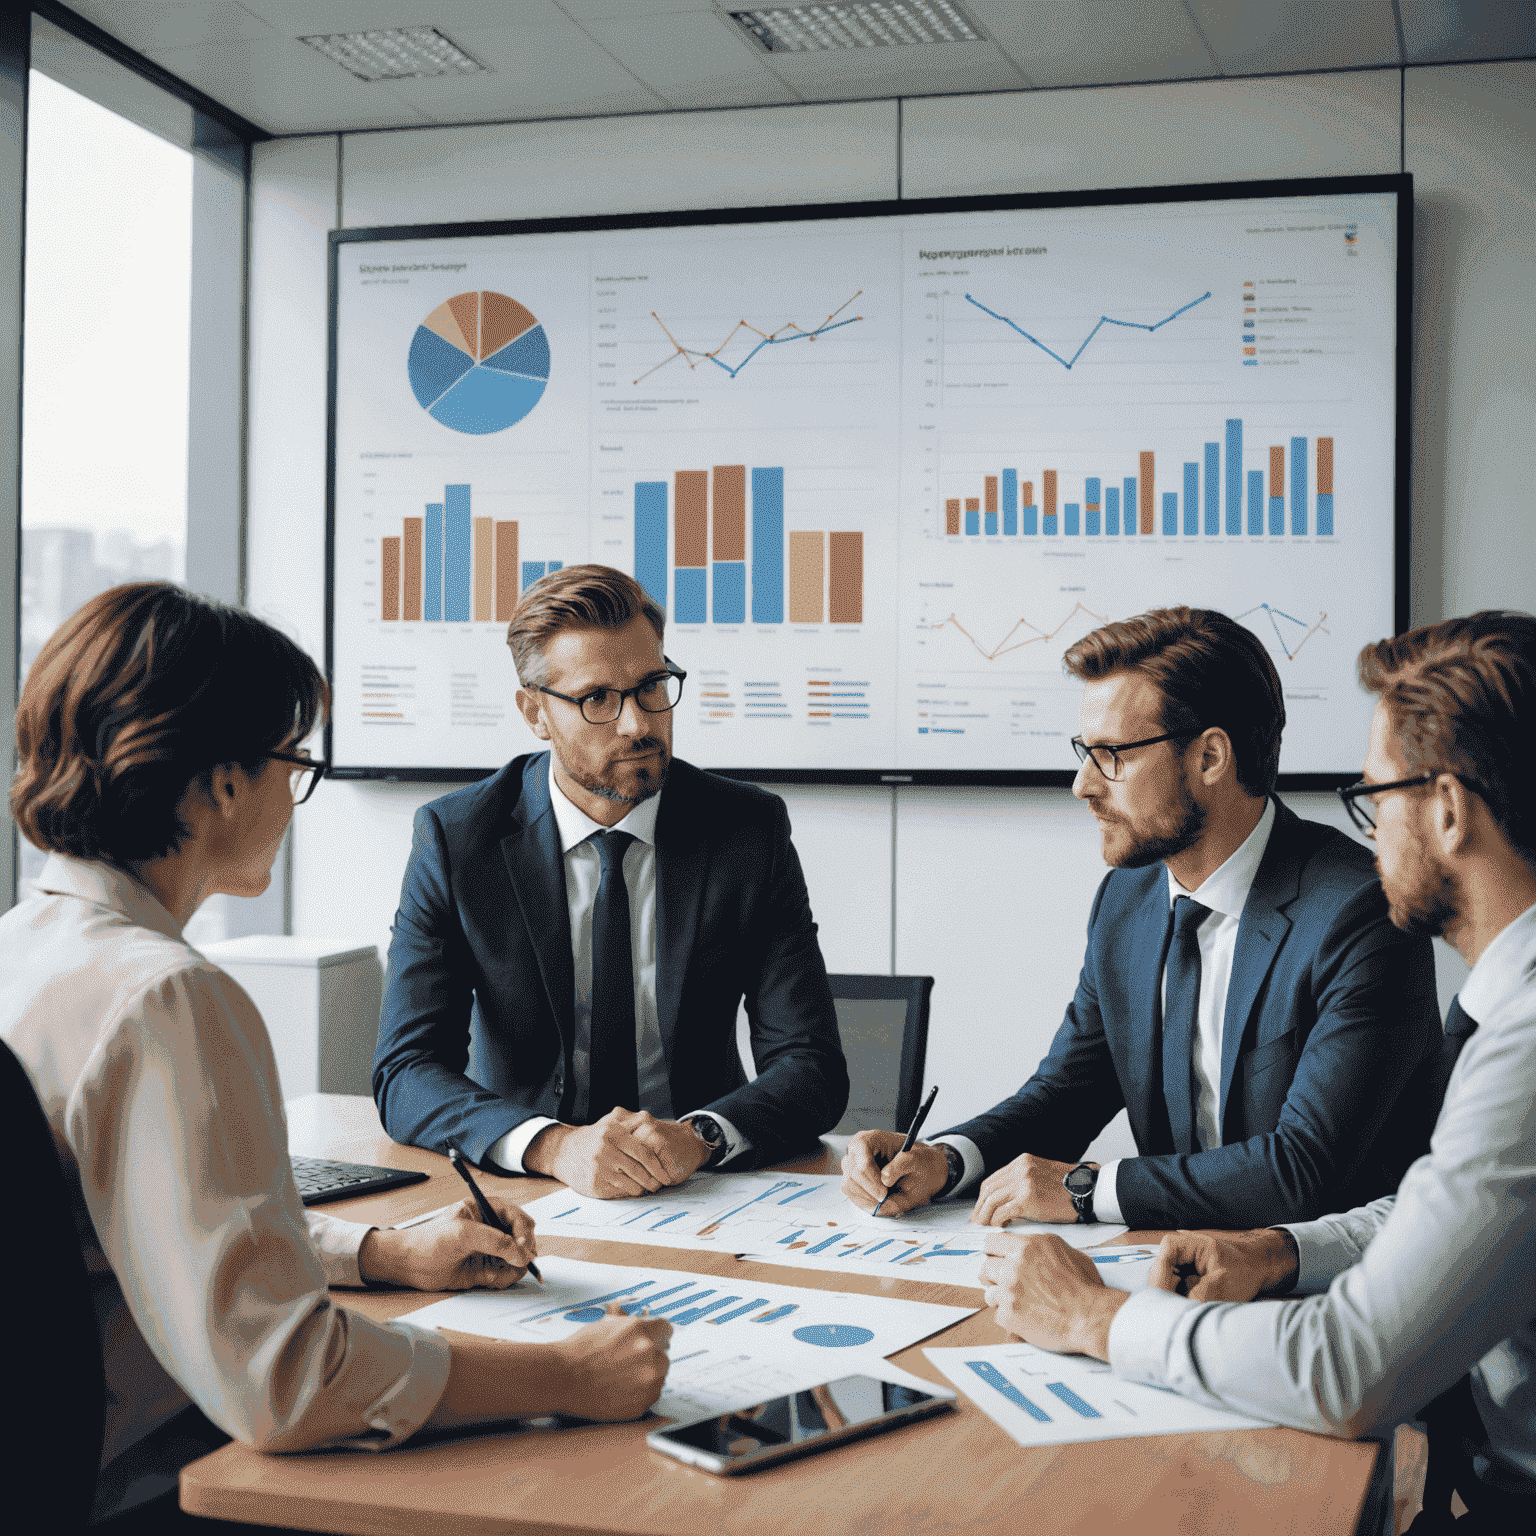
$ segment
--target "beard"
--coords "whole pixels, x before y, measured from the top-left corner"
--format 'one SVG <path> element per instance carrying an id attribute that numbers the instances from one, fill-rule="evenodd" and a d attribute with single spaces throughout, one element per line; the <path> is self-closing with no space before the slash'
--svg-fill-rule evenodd
<path id="1" fill-rule="evenodd" d="M 1426 859 L 1420 850 L 1415 849 L 1414 863 L 1410 870 L 1388 882 L 1382 875 L 1380 857 L 1376 859 L 1377 872 L 1389 905 L 1389 916 L 1394 926 L 1406 934 L 1416 936 L 1439 937 L 1458 919 L 1458 911 L 1454 883 L 1446 873 Z"/>
<path id="2" fill-rule="evenodd" d="M 1186 780 L 1181 777 L 1179 784 L 1179 800 L 1157 823 L 1137 825 L 1125 820 L 1099 817 L 1104 846 L 1102 854 L 1112 868 L 1141 869 L 1181 853 L 1197 843 L 1205 828 L 1208 813 L 1190 794 Z M 1123 827 L 1129 840 L 1125 846 L 1115 850 L 1110 845 L 1111 831 L 1116 826 Z"/>
<path id="3" fill-rule="evenodd" d="M 666 781 L 670 758 L 666 745 L 658 738 L 646 738 L 632 744 L 631 752 L 654 752 L 658 754 L 655 764 L 615 764 L 603 772 L 578 772 L 562 762 L 568 775 L 582 788 L 599 798 L 618 804 L 637 805 L 659 793 Z M 625 768 L 633 773 L 635 782 L 631 789 L 622 788 L 615 781 L 615 770 Z"/>

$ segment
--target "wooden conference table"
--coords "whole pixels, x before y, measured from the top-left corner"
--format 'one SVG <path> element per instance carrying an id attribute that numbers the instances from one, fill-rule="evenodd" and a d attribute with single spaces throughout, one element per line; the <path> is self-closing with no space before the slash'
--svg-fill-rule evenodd
<path id="1" fill-rule="evenodd" d="M 1352 1532 L 1363 1501 L 1375 1449 L 1278 1428 L 1022 1449 L 962 1397 L 955 1413 L 741 1478 L 719 1478 L 648 1450 L 643 1441 L 655 1421 L 555 1429 L 511 1428 L 412 1445 L 378 1456 L 345 1452 L 270 1457 L 234 1443 L 188 1466 L 181 1475 L 181 1505 L 192 1513 L 229 1520 L 365 1536 L 479 1536 L 486 1533 L 634 1536 L 839 1536 L 844 1533 L 1095 1532 L 1133 1528 L 1139 1533 Z M 339 1216 L 386 1226 L 458 1199 L 464 1190 L 444 1157 L 391 1143 L 366 1097 L 314 1095 L 288 1105 L 294 1152 L 428 1171 L 431 1181 L 324 1207 Z M 542 1252 L 586 1259 L 969 1306 L 979 1299 L 975 1290 L 924 1281 L 786 1269 L 720 1255 L 539 1234 Z M 413 1311 L 435 1298 L 415 1292 L 338 1292 L 347 1306 L 380 1320 Z M 990 1311 L 983 1311 L 922 1343 L 958 1346 L 1006 1342 Z M 485 1177 L 484 1187 L 526 1202 L 559 1187 L 548 1179 Z M 909 1372 L 943 1383 L 919 1345 L 892 1357 Z M 804 1172 L 834 1172 L 831 1151 L 785 1167 Z"/>

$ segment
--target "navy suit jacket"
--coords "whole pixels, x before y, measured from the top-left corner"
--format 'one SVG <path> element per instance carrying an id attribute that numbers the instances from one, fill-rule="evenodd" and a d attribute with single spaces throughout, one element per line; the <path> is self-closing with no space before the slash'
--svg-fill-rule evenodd
<path id="1" fill-rule="evenodd" d="M 535 1114 L 570 1122 L 574 1100 L 574 971 L 562 847 L 550 801 L 547 752 L 515 759 L 492 777 L 421 807 L 394 925 L 372 1084 L 383 1124 L 393 1139 L 445 1152 L 450 1138 L 478 1163 L 501 1136 Z M 785 806 L 778 797 L 673 760 L 656 822 L 658 1015 L 675 1113 L 715 1109 L 751 1140 L 753 1162 L 768 1162 L 803 1148 L 839 1121 L 847 1101 L 848 1081 L 830 989 Z M 737 1050 L 734 1019 L 745 996 L 757 1077 L 747 1083 Z"/>
<path id="2" fill-rule="evenodd" d="M 1025 1152 L 1072 1163 L 1123 1106 L 1127 1109 L 1139 1156 L 1120 1162 L 1116 1188 L 1123 1217 L 1133 1228 L 1242 1228 L 1315 1218 L 1393 1192 L 1411 1161 L 1426 1150 L 1434 1119 L 1433 1056 L 1441 1035 L 1430 941 L 1406 936 L 1391 925 L 1369 850 L 1332 828 L 1299 819 L 1277 801 L 1271 837 L 1241 917 L 1224 1016 L 1220 1102 L 1221 1146 L 1196 1154 L 1175 1153 L 1164 1096 L 1161 1050 L 1161 956 L 1169 909 L 1166 867 L 1110 871 L 1095 898 L 1078 989 L 1046 1058 L 1017 1094 L 954 1131 L 979 1146 L 989 1174 Z"/>

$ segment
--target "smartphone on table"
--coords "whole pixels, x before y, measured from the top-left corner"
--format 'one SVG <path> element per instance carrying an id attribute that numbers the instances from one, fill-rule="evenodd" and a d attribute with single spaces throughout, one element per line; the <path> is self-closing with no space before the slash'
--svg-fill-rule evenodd
<path id="1" fill-rule="evenodd" d="M 925 1391 L 863 1375 L 850 1375 L 725 1414 L 656 1429 L 647 1436 L 647 1444 L 653 1449 L 713 1473 L 731 1475 L 802 1456 L 953 1409 L 953 1397 Z"/>

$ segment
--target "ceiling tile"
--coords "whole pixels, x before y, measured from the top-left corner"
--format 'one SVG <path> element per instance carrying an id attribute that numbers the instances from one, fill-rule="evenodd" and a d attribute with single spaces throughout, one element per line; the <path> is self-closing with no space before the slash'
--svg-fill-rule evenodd
<path id="1" fill-rule="evenodd" d="M 1301 72 L 1400 64 L 1401 60 L 1391 0 L 1353 0 L 1345 7 L 1332 0 L 1248 0 L 1237 6 L 1227 0 L 1190 0 L 1190 8 L 1224 75 Z"/>
<path id="2" fill-rule="evenodd" d="M 1031 83 L 990 42 L 964 42 L 952 44 L 912 44 L 867 49 L 765 54 L 765 65 L 806 100 L 857 99 L 1018 90 Z"/>
<path id="3" fill-rule="evenodd" d="M 273 28 L 235 0 L 72 0 L 70 9 L 141 53 L 157 49 L 190 47 L 201 43 L 273 37 Z"/>
<path id="4" fill-rule="evenodd" d="M 694 12 L 584 21 L 583 28 L 628 70 L 675 107 L 686 108 L 786 104 L 799 98 L 762 64 L 764 57 L 732 24 L 711 13 Z"/>
<path id="5" fill-rule="evenodd" d="M 1399 0 L 1407 62 L 1426 63 L 1499 58 L 1536 56 L 1536 6 L 1529 0 Z"/>
<path id="6" fill-rule="evenodd" d="M 601 19 L 630 19 L 643 16 L 719 11 L 713 0 L 557 0 L 563 10 L 578 20 Z M 735 8 L 747 9 L 753 0 L 735 0 Z"/>
<path id="7" fill-rule="evenodd" d="M 493 27 L 546 23 L 563 19 L 555 0 L 241 0 L 245 7 L 291 37 L 433 25 L 452 36 L 456 28 Z"/>
<path id="8" fill-rule="evenodd" d="M 1055 87 L 1208 77 L 1215 73 L 1210 56 L 1180 0 L 963 0 L 970 12 L 1029 79 L 1039 86 Z"/>

